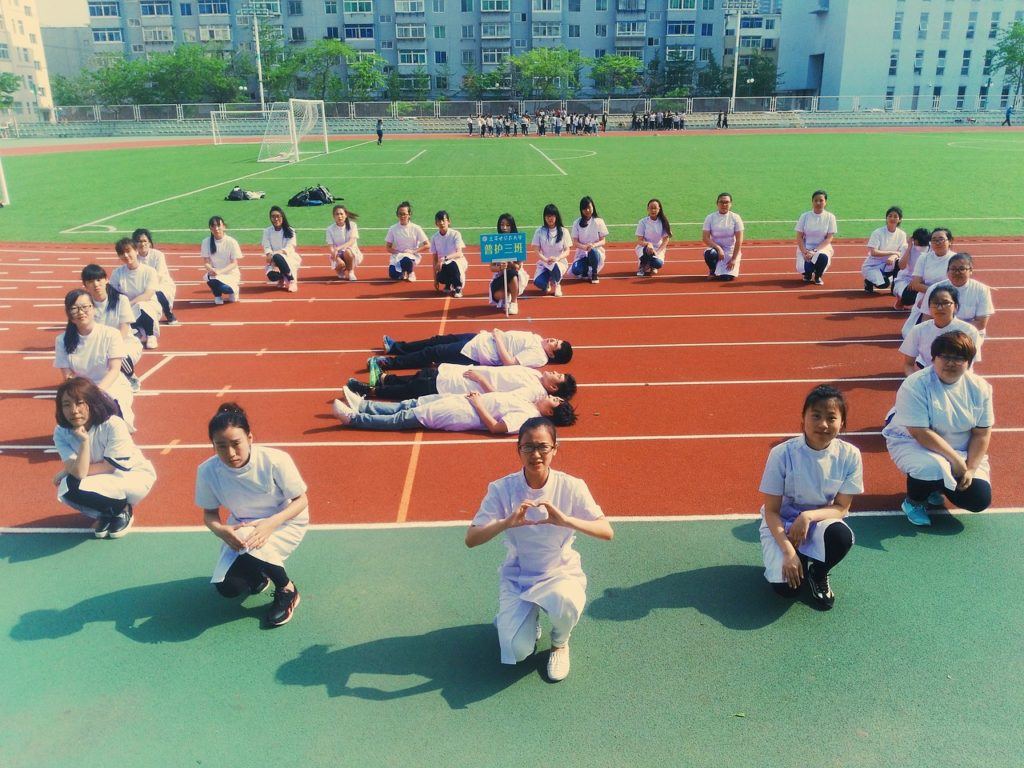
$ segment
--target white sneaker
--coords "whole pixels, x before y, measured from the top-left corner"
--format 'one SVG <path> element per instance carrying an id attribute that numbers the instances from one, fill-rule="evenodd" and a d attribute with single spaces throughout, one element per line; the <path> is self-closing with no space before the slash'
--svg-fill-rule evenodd
<path id="1" fill-rule="evenodd" d="M 146 349 L 153 350 L 158 348 L 158 339 L 154 336 L 148 336 L 145 341 L 144 345 Z"/>
<path id="2" fill-rule="evenodd" d="M 499 300 L 496 305 L 497 310 L 503 310 L 505 306 L 505 304 L 504 300 Z"/>
<path id="3" fill-rule="evenodd" d="M 223 297 L 219 296 L 215 297 L 214 298 L 214 304 L 217 305 L 222 305 L 225 303 Z"/>
<path id="4" fill-rule="evenodd" d="M 334 399 L 332 405 L 332 411 L 336 418 L 340 421 L 342 426 L 347 426 L 351 423 L 354 413 L 352 410 L 338 399 Z"/>
<path id="5" fill-rule="evenodd" d="M 599 277 L 595 276 L 590 280 L 591 284 L 595 284 L 595 285 L 600 283 L 600 281 Z"/>
<path id="6" fill-rule="evenodd" d="M 460 289 L 456 289 L 452 294 L 453 299 L 454 298 L 461 298 L 463 297 L 463 293 Z"/>
<path id="7" fill-rule="evenodd" d="M 294 293 L 298 291 L 298 283 L 297 278 L 293 278 L 286 282 L 286 287 L 288 292 Z"/>
<path id="8" fill-rule="evenodd" d="M 567 644 L 559 648 L 552 648 L 550 652 L 547 667 L 547 676 L 550 681 L 555 682 L 563 680 L 568 676 L 570 669 L 570 658 L 569 647 Z"/>
<path id="9" fill-rule="evenodd" d="M 515 302 L 510 304 L 509 303 L 508 312 L 509 315 L 518 315 L 519 313 L 518 303 Z"/>
<path id="10" fill-rule="evenodd" d="M 414 272 L 409 272 L 408 275 L 407 280 L 410 282 L 416 282 L 417 280 L 416 276 Z"/>
<path id="11" fill-rule="evenodd" d="M 560 282 L 554 284 L 553 295 L 556 297 L 560 297 L 563 295 L 561 286 Z"/>
<path id="12" fill-rule="evenodd" d="M 342 386 L 342 390 L 345 400 L 345 402 L 352 410 L 357 412 L 361 410 L 361 405 L 364 399 L 363 397 L 357 394 L 346 386 Z"/>
<path id="13" fill-rule="evenodd" d="M 267 285 L 270 286 L 280 287 L 281 285 L 281 280 L 275 280 L 267 278 Z"/>
<path id="14" fill-rule="evenodd" d="M 348 277 L 348 281 L 355 282 L 357 279 L 356 274 L 354 270 L 350 270 Z"/>
<path id="15" fill-rule="evenodd" d="M 645 271 L 641 268 L 636 272 L 636 276 L 642 277 L 645 276 Z"/>
<path id="16" fill-rule="evenodd" d="M 235 303 L 239 297 L 237 292 L 231 294 L 227 294 L 226 299 L 225 299 L 227 303 Z"/>

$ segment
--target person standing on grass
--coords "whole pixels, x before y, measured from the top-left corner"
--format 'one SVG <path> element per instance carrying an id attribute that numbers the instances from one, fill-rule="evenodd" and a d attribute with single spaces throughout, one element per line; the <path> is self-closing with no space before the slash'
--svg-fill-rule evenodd
<path id="1" fill-rule="evenodd" d="M 384 126 L 382 118 L 378 118 L 376 122 L 376 128 L 377 144 L 379 147 L 382 143 L 384 134 Z"/>
<path id="2" fill-rule="evenodd" d="M 158 273 L 152 268 L 141 264 L 131 238 L 122 238 L 115 243 L 115 249 L 118 257 L 122 264 L 114 270 L 110 278 L 110 283 L 127 298 L 135 319 L 132 326 L 146 349 L 156 349 L 158 345 L 159 323 L 161 308 L 156 298 L 156 292 L 160 282 Z"/>
<path id="3" fill-rule="evenodd" d="M 159 277 L 159 287 L 156 293 L 156 298 L 162 309 L 167 324 L 173 326 L 178 325 L 178 321 L 173 311 L 173 306 L 176 294 L 176 285 L 169 271 L 164 253 L 154 247 L 152 234 L 147 228 L 138 228 L 132 232 L 132 241 L 138 253 L 139 262 L 155 269 Z"/>
<path id="4" fill-rule="evenodd" d="M 148 495 L 156 480 L 155 470 L 132 440 L 129 427 L 119 415 L 117 404 L 94 383 L 83 377 L 71 377 L 58 386 L 56 397 L 56 427 L 53 434 L 53 442 L 64 467 L 54 475 L 53 482 L 60 502 L 96 520 L 93 530 L 97 538 L 119 538 L 125 535 L 134 520 L 133 507 Z"/>
<path id="5" fill-rule="evenodd" d="M 638 265 L 637 276 L 649 276 L 656 275 L 663 266 L 667 257 L 667 245 L 671 237 L 671 227 L 665 214 L 660 200 L 653 198 L 647 204 L 647 216 L 639 221 L 635 232 L 637 243 L 635 250 L 638 258 Z"/>
<path id="6" fill-rule="evenodd" d="M 595 203 L 590 196 L 585 196 L 579 201 L 580 217 L 573 223 L 571 237 L 576 246 L 575 258 L 571 268 L 573 274 L 594 284 L 599 284 L 599 273 L 603 268 L 605 261 L 605 248 L 608 229 L 603 219 L 598 216 Z"/>
<path id="7" fill-rule="evenodd" d="M 702 240 L 706 247 L 703 256 L 709 271 L 708 278 L 730 281 L 739 276 L 744 227 L 742 219 L 732 211 L 732 195 L 724 191 L 716 198 L 717 211 L 710 214 L 705 218 L 702 230 Z"/>
<path id="8" fill-rule="evenodd" d="M 326 229 L 326 243 L 328 244 L 330 264 L 340 280 L 357 281 L 355 269 L 363 260 L 363 256 L 358 246 L 359 233 L 356 221 L 359 215 L 350 211 L 343 205 L 335 205 L 332 211 L 334 222 Z"/>
<path id="9" fill-rule="evenodd" d="M 928 506 L 943 508 L 945 498 L 957 507 L 974 512 L 986 510 L 991 504 L 990 466 L 987 454 L 994 417 L 991 384 L 970 370 L 976 351 L 973 339 L 961 330 L 937 336 L 931 346 L 932 363 L 908 377 L 900 386 L 894 406 L 882 431 L 890 457 L 906 477 L 907 496 L 901 507 L 909 521 L 916 526 L 930 526 Z"/>
<path id="10" fill-rule="evenodd" d="M 237 240 L 226 234 L 226 222 L 219 216 L 214 216 L 209 219 L 210 238 L 204 238 L 201 244 L 201 256 L 206 272 L 206 282 L 214 297 L 214 305 L 223 305 L 225 301 L 236 302 L 240 295 L 240 283 L 241 275 L 238 262 L 242 257 L 242 252 Z"/>
<path id="11" fill-rule="evenodd" d="M 970 337 L 976 351 L 972 362 L 981 362 L 981 338 L 977 329 L 969 323 L 956 317 L 960 302 L 958 290 L 952 286 L 944 285 L 935 288 L 929 297 L 929 309 L 932 319 L 913 326 L 899 348 L 902 357 L 904 375 L 909 376 L 917 371 L 930 365 L 932 360 L 931 347 L 933 340 L 940 335 L 954 331 L 964 332 Z"/>
<path id="12" fill-rule="evenodd" d="M 54 367 L 61 370 L 61 381 L 79 376 L 90 380 L 114 400 L 129 430 L 135 431 L 132 388 L 121 370 L 127 351 L 120 331 L 96 322 L 96 309 L 88 292 L 82 289 L 74 289 L 65 296 L 64 305 L 68 321 L 64 332 L 56 338 Z"/>
<path id="13" fill-rule="evenodd" d="M 496 273 L 491 281 L 489 290 L 490 302 L 500 310 L 504 309 L 507 298 L 509 315 L 517 315 L 519 311 L 518 299 L 526 289 L 529 279 L 524 267 L 524 262 L 512 261 L 508 262 L 491 262 L 491 272 Z M 514 217 L 509 213 L 502 213 L 499 217 L 497 223 L 497 233 L 513 233 L 518 232 Z M 506 298 L 506 285 L 508 294 Z"/>
<path id="14" fill-rule="evenodd" d="M 928 251 L 930 246 L 930 231 L 924 228 L 918 228 L 913 231 L 906 249 L 898 264 L 898 268 L 894 276 L 892 284 L 892 293 L 896 298 L 894 309 L 899 310 L 911 307 L 916 302 L 918 295 L 910 286 L 916 264 L 922 254 Z"/>
<path id="15" fill-rule="evenodd" d="M 293 293 L 298 291 L 298 269 L 302 261 L 301 257 L 296 250 L 297 240 L 294 228 L 290 226 L 284 211 L 277 205 L 271 207 L 269 214 L 270 225 L 264 230 L 261 243 L 265 256 L 265 271 L 268 283 L 282 288 Z"/>
<path id="16" fill-rule="evenodd" d="M 823 276 L 829 265 L 834 253 L 832 242 L 837 232 L 836 216 L 826 210 L 828 196 L 826 190 L 817 190 L 812 195 L 812 210 L 801 215 L 795 227 L 797 248 L 796 257 L 796 271 L 802 273 L 804 282 L 820 285 L 824 283 Z"/>
<path id="17" fill-rule="evenodd" d="M 542 294 L 550 294 L 556 297 L 562 296 L 561 282 L 568 269 L 567 257 L 572 247 L 572 239 L 569 229 L 564 227 L 560 213 L 556 205 L 548 203 L 543 210 L 543 225 L 536 230 L 531 244 L 538 248 L 537 261 L 533 281 Z"/>
<path id="18" fill-rule="evenodd" d="M 547 664 L 547 676 L 553 683 L 565 679 L 570 671 L 569 637 L 582 615 L 586 601 L 587 578 L 582 569 L 580 556 L 572 547 L 577 532 L 609 542 L 615 533 L 584 481 L 551 468 L 558 449 L 556 425 L 544 417 L 527 420 L 519 431 L 516 451 L 523 468 L 491 483 L 465 535 L 467 548 L 477 547 L 504 533 L 507 556 L 499 571 L 498 609 L 495 621 L 502 664 L 516 664 L 534 654 L 542 633 L 540 614 L 545 613 L 551 622 L 551 647 Z"/>
<path id="19" fill-rule="evenodd" d="M 138 379 L 135 375 L 135 368 L 143 353 L 142 344 L 132 331 L 133 314 L 127 298 L 108 283 L 106 271 L 99 265 L 91 264 L 82 269 L 81 278 L 84 287 L 95 307 L 95 322 L 119 331 L 124 341 L 125 355 L 121 362 L 121 371 L 127 379 L 133 391 L 137 391 L 140 387 Z"/>
<path id="20" fill-rule="evenodd" d="M 263 593 L 272 582 L 276 590 L 265 620 L 269 627 L 278 627 L 290 621 L 300 601 L 299 591 L 284 569 L 284 562 L 304 538 L 309 521 L 307 487 L 291 457 L 281 450 L 255 444 L 246 412 L 235 403 L 223 403 L 209 423 L 208 434 L 216 453 L 198 467 L 194 502 L 203 510 L 205 526 L 223 542 L 211 581 L 222 596 L 229 598 Z M 226 522 L 221 522 L 220 510 L 223 506 L 229 513 Z"/>
<path id="21" fill-rule="evenodd" d="M 876 289 L 881 290 L 888 289 L 893 282 L 899 269 L 899 265 L 908 246 L 907 234 L 899 227 L 903 217 L 903 210 L 898 206 L 890 206 L 886 212 L 885 218 L 886 222 L 885 226 L 877 228 L 870 236 L 867 246 L 868 251 L 867 256 L 861 267 L 861 272 L 864 279 L 864 290 L 871 295 Z"/>
<path id="22" fill-rule="evenodd" d="M 468 263 L 463 253 L 465 246 L 460 232 L 450 228 L 450 219 L 447 211 L 441 210 L 435 214 L 435 221 L 438 231 L 430 240 L 430 251 L 433 257 L 433 267 L 435 288 L 450 294 L 453 298 L 462 298 Z"/>
<path id="23" fill-rule="evenodd" d="M 805 580 L 815 605 L 822 610 L 832 609 L 835 598 L 830 584 L 829 573 L 848 553 L 854 542 L 853 532 L 843 520 L 849 512 L 853 496 L 864 492 L 862 461 L 859 449 L 837 437 L 846 424 L 847 408 L 843 393 L 832 387 L 823 385 L 814 388 L 805 399 L 802 412 L 802 434 L 778 444 L 770 451 L 760 485 L 764 500 L 760 536 L 766 579 L 777 594 L 783 597 L 796 597 Z"/>
<path id="24" fill-rule="evenodd" d="M 389 276 L 392 280 L 416 281 L 414 270 L 416 265 L 420 263 L 423 249 L 429 247 L 430 243 L 423 229 L 418 225 L 411 222 L 412 206 L 407 200 L 398 205 L 396 212 L 398 222 L 390 227 L 386 235 L 385 244 L 390 255 Z"/>

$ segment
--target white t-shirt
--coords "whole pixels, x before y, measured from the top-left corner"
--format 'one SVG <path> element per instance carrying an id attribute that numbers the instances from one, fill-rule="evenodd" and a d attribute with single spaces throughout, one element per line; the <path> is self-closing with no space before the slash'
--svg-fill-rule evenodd
<path id="1" fill-rule="evenodd" d="M 65 334 L 61 334 L 56 338 L 54 367 L 61 369 L 70 369 L 77 375 L 98 383 L 107 375 L 109 359 L 114 358 L 123 358 L 127 356 L 124 340 L 119 330 L 96 323 L 88 336 L 79 336 L 79 342 L 74 351 L 68 354 L 64 344 Z"/>
<path id="2" fill-rule="evenodd" d="M 914 440 L 906 427 L 927 427 L 941 436 L 954 450 L 964 451 L 968 448 L 972 428 L 988 428 L 995 425 L 991 384 L 969 370 L 955 384 L 944 384 L 932 366 L 914 373 L 905 379 L 898 390 L 893 417 L 881 432 L 887 439 Z"/>
<path id="3" fill-rule="evenodd" d="M 511 391 L 525 389 L 531 392 L 529 399 L 533 401 L 547 394 L 541 383 L 541 372 L 533 368 L 520 365 L 502 366 L 465 366 L 445 363 L 438 366 L 436 384 L 438 393 L 448 395 L 466 394 L 470 392 L 484 392 L 483 388 L 475 381 L 464 376 L 467 371 L 472 370 L 487 381 L 492 391 Z"/>
<path id="4" fill-rule="evenodd" d="M 652 244 L 657 249 L 661 240 L 665 233 L 660 218 L 651 219 L 648 215 L 639 221 L 635 232 L 636 236 L 644 239 L 644 241 Z M 667 246 L 667 244 L 658 250 L 658 258 L 663 259 Z M 638 244 L 638 252 L 642 244 Z"/>
<path id="5" fill-rule="evenodd" d="M 224 277 L 230 277 L 230 272 L 235 272 L 237 281 L 238 266 L 237 261 L 244 257 L 237 240 L 229 235 L 224 235 L 221 239 L 216 241 L 216 253 L 210 253 L 210 237 L 203 237 L 201 244 L 201 257 L 204 261 L 208 261 L 216 270 L 224 270 L 233 264 L 232 270 L 217 276 L 224 281 Z"/>
<path id="6" fill-rule="evenodd" d="M 782 497 L 780 515 L 788 527 L 803 511 L 832 505 L 838 494 L 859 494 L 864 492 L 862 458 L 858 448 L 840 438 L 833 439 L 825 449 L 818 451 L 807 446 L 805 435 L 798 435 L 772 448 L 766 463 L 759 490 L 763 493 Z"/>
<path id="7" fill-rule="evenodd" d="M 702 230 L 710 233 L 712 241 L 719 245 L 725 253 L 726 260 L 731 258 L 737 232 L 744 232 L 744 223 L 739 215 L 731 210 L 724 215 L 715 210 L 706 217 L 703 224 Z"/>
<path id="8" fill-rule="evenodd" d="M 509 355 L 516 360 L 517 364 L 533 368 L 538 368 L 548 364 L 548 357 L 543 348 L 543 339 L 538 334 L 522 331 L 504 331 L 503 336 L 504 344 Z M 460 353 L 482 365 L 493 366 L 502 365 L 492 332 L 481 331 L 462 348 Z"/>
<path id="9" fill-rule="evenodd" d="M 155 470 L 151 462 L 147 460 L 132 439 L 128 426 L 123 419 L 113 414 L 108 420 L 87 430 L 89 441 L 90 461 L 94 463 L 105 461 L 115 468 L 123 471 L 144 470 L 154 474 Z M 71 430 L 58 425 L 54 430 L 53 437 L 54 444 L 62 461 L 67 461 L 77 458 L 81 443 Z"/>
<path id="10" fill-rule="evenodd" d="M 96 308 L 96 322 L 120 331 L 121 324 L 132 324 L 135 320 L 128 298 L 119 293 L 117 302 L 112 305 L 108 300 L 100 303 L 94 301 Z"/>
<path id="11" fill-rule="evenodd" d="M 290 501 L 306 492 L 307 487 L 290 456 L 281 450 L 254 444 L 251 448 L 250 459 L 246 465 L 237 469 L 228 466 L 215 455 L 203 462 L 198 468 L 195 492 L 195 504 L 203 509 L 216 509 L 223 506 L 238 520 L 249 520 L 269 517 L 284 509 Z M 308 516 L 308 509 L 297 517 Z"/>
<path id="12" fill-rule="evenodd" d="M 889 231 L 887 226 L 882 226 L 873 231 L 868 241 L 867 246 L 877 251 L 896 252 L 901 256 L 907 247 L 908 241 L 906 233 L 898 226 L 893 233 Z M 880 267 L 887 264 L 889 257 L 868 255 L 864 263 L 865 267 Z"/>
<path id="13" fill-rule="evenodd" d="M 801 215 L 796 225 L 795 231 L 804 233 L 805 248 L 809 250 L 817 249 L 829 234 L 833 235 L 837 234 L 837 219 L 830 211 L 824 211 L 820 214 L 809 211 Z M 830 245 L 825 252 L 831 255 L 832 250 Z"/>
<path id="14" fill-rule="evenodd" d="M 170 289 L 173 291 L 175 284 L 171 276 L 166 261 L 165 253 L 155 248 L 151 247 L 146 256 L 139 254 L 138 258 L 141 263 L 154 269 L 157 273 L 159 277 L 160 290 L 166 293 Z"/>
<path id="15" fill-rule="evenodd" d="M 927 287 L 947 278 L 948 261 L 956 254 L 951 248 L 945 256 L 940 257 L 929 249 L 920 255 L 913 269 L 913 275 L 922 279 Z"/>
<path id="16" fill-rule="evenodd" d="M 284 252 L 290 255 L 295 254 L 295 250 L 297 246 L 297 235 L 293 228 L 293 233 L 291 237 L 286 237 L 283 228 L 279 230 L 272 226 L 268 226 L 264 230 L 261 242 L 264 252 L 267 254 L 278 252 Z"/>
<path id="17" fill-rule="evenodd" d="M 421 258 L 420 254 L 413 255 L 413 251 L 422 244 L 430 241 L 423 229 L 418 225 L 411 222 L 403 227 L 399 223 L 392 224 L 386 235 L 385 242 L 391 244 L 396 253 L 390 254 L 390 264 L 397 267 L 403 257 L 412 258 L 417 265 Z"/>
<path id="18" fill-rule="evenodd" d="M 112 286 L 127 297 L 129 301 L 149 291 L 154 291 L 150 300 L 137 302 L 130 307 L 138 320 L 138 313 L 142 311 L 155 320 L 159 319 L 162 310 L 154 293 L 160 288 L 160 279 L 158 274 L 153 268 L 140 263 L 135 270 L 129 269 L 127 265 L 122 265 L 116 268 L 112 273 L 109 281 Z"/>
<path id="19" fill-rule="evenodd" d="M 994 305 L 992 301 L 990 288 L 986 285 L 970 278 L 964 286 L 957 288 L 960 305 L 955 317 L 968 322 L 978 317 L 988 317 L 995 313 Z M 925 293 L 921 309 L 922 315 L 930 316 L 930 308 L 928 302 L 933 291 L 941 287 L 951 287 L 952 283 L 947 278 L 931 285 Z"/>
<path id="20" fill-rule="evenodd" d="M 550 269 L 558 265 L 564 274 L 567 268 L 566 255 L 572 247 L 572 237 L 568 228 L 561 227 L 561 241 L 556 240 L 559 229 L 543 226 L 536 229 L 531 244 L 538 247 L 540 255 L 536 266 Z"/>
<path id="21" fill-rule="evenodd" d="M 460 262 L 464 269 L 466 262 L 465 256 L 461 252 L 465 247 L 460 231 L 449 228 L 446 234 L 442 236 L 439 231 L 433 235 L 430 241 L 430 252 L 436 255 L 441 263 L 451 261 Z M 456 253 L 460 254 L 456 259 Z"/>
<path id="22" fill-rule="evenodd" d="M 466 397 L 459 395 L 452 395 L 435 399 L 414 408 L 413 412 L 420 424 L 428 428 L 449 431 L 465 431 L 486 429 L 474 407 Z M 528 390 L 517 390 L 512 392 L 494 392 L 481 395 L 480 401 L 484 409 L 496 420 L 504 423 L 509 433 L 516 433 L 526 420 L 540 415 L 539 411 L 529 398 L 532 393 Z"/>
<path id="23" fill-rule="evenodd" d="M 593 243 L 597 242 L 608 237 L 609 231 L 603 219 L 595 216 L 591 218 L 586 227 L 581 226 L 582 217 L 576 219 L 572 226 L 571 238 L 577 246 L 576 259 L 585 258 Z M 594 249 L 598 252 L 598 258 L 603 260 L 605 256 L 605 247 L 601 246 Z"/>
<path id="24" fill-rule="evenodd" d="M 358 247 L 358 240 L 359 236 L 357 223 L 348 219 L 344 228 L 333 223 L 325 229 L 326 244 L 336 250 L 341 251 L 348 249 L 352 251 L 357 264 L 362 262 L 362 254 Z M 337 260 L 333 255 L 331 261 L 333 267 Z"/>
<path id="25" fill-rule="evenodd" d="M 945 333 L 956 331 L 962 331 L 971 337 L 976 349 L 974 363 L 981 362 L 981 340 L 978 330 L 972 325 L 956 317 L 948 325 L 941 329 L 936 327 L 934 320 L 919 323 L 911 328 L 898 350 L 904 355 L 914 357 L 918 363 L 924 367 L 932 367 L 931 345 L 935 338 Z"/>

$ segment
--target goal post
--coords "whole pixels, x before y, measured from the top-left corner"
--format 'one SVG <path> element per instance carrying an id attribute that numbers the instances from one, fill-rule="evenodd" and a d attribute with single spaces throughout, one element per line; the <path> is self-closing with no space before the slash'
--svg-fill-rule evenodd
<path id="1" fill-rule="evenodd" d="M 222 145 L 230 137 L 258 136 L 265 132 L 266 122 L 270 113 L 266 111 L 255 110 L 216 110 L 210 112 L 211 132 L 214 145 Z"/>
<path id="2" fill-rule="evenodd" d="M 325 105 L 322 100 L 289 99 L 288 102 L 274 102 L 267 114 L 265 131 L 258 158 L 258 162 L 296 162 L 305 157 L 329 153 Z"/>
<path id="3" fill-rule="evenodd" d="M 10 199 L 2 162 L 0 158 L 0 207 L 2 207 L 10 205 Z"/>

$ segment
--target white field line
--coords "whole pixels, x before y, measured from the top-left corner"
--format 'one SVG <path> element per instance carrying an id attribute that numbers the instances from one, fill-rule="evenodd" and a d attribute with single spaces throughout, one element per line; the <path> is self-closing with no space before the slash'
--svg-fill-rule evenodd
<path id="1" fill-rule="evenodd" d="M 532 143 L 528 145 L 537 152 L 558 171 L 562 176 L 568 176 L 567 172 L 563 169 L 549 156 L 543 151 L 533 144 Z M 636 223 L 631 226 L 636 226 Z M 619 225 L 622 226 L 629 226 L 627 225 Z"/>
<path id="2" fill-rule="evenodd" d="M 161 204 L 203 192 L 242 180 L 281 170 L 281 166 L 274 166 L 248 174 L 219 182 L 207 186 L 124 210 L 68 229 L 62 230 L 60 234 L 87 234 L 81 231 L 90 227 L 98 227 L 103 226 L 106 231 L 114 232 L 118 231 L 102 223 L 111 219 Z M 335 150 L 330 150 L 328 154 L 341 152 L 372 142 L 368 141 L 357 144 L 351 145 Z M 301 158 L 298 163 L 305 162 Z"/>
<path id="3" fill-rule="evenodd" d="M 468 519 L 438 521 L 415 521 L 379 523 L 355 523 L 311 524 L 307 527 L 313 531 L 361 531 L 426 529 L 464 527 L 468 524 Z M 657 515 L 638 517 L 609 516 L 607 520 L 618 525 L 661 523 L 697 523 L 721 521 L 754 521 L 762 518 L 759 513 L 731 513 L 722 515 L 708 514 L 686 515 Z M 0 535 L 29 535 L 50 534 L 93 535 L 90 527 L 72 528 L 0 527 Z M 198 533 L 208 537 L 209 529 L 205 526 L 148 526 L 134 525 L 132 531 L 141 534 Z M 955 516 L 1022 514 L 1024 509 L 1012 508 L 990 508 L 979 513 L 972 513 L 959 510 L 933 511 L 931 514 Z M 847 517 L 862 518 L 887 517 L 904 517 L 902 510 L 852 511 Z"/>
<path id="4" fill-rule="evenodd" d="M 168 354 L 151 368 L 138 377 L 139 382 L 143 382 L 153 374 L 172 360 L 174 359 L 175 355 L 173 354 Z"/>
<path id="5" fill-rule="evenodd" d="M 427 149 L 423 149 L 418 153 L 404 163 L 404 165 L 408 165 L 420 157 L 427 152 Z"/>

